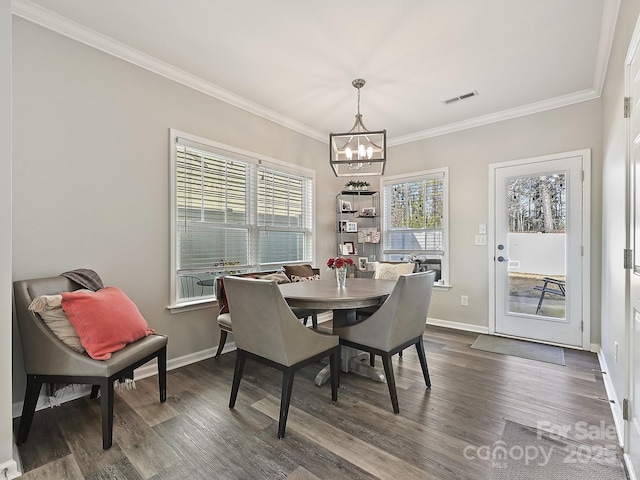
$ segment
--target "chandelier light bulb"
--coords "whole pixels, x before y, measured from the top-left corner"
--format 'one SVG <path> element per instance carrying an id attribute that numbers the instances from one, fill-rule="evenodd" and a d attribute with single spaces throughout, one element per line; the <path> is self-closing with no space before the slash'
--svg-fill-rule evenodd
<path id="1" fill-rule="evenodd" d="M 371 159 L 373 156 L 373 147 L 371 146 L 370 145 L 367 149 L 367 159 Z"/>
<path id="2" fill-rule="evenodd" d="M 362 144 L 361 143 L 358 147 L 358 153 L 359 159 L 360 159 L 364 158 L 366 153 L 365 150 L 365 146 Z"/>
<path id="3" fill-rule="evenodd" d="M 348 160 L 352 160 L 353 154 L 351 148 L 347 147 L 344 152 Z"/>

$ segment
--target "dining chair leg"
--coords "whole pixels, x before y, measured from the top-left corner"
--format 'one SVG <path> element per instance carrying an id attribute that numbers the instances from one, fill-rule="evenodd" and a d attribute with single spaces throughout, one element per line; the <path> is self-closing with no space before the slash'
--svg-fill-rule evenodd
<path id="1" fill-rule="evenodd" d="M 397 393 L 394 375 L 391 355 L 387 353 L 382 355 L 382 359 L 387 382 L 389 392 L 391 399 L 393 409 L 394 413 L 399 414 L 399 409 Z"/>
<path id="2" fill-rule="evenodd" d="M 311 319 L 312 317 L 312 328 L 315 330 L 317 330 L 318 326 L 318 317 L 316 313 L 313 313 Z M 306 325 L 306 322 L 305 323 Z"/>
<path id="3" fill-rule="evenodd" d="M 216 353 L 214 358 L 219 358 L 226 342 L 227 336 L 227 331 L 221 329 L 220 334 L 219 345 Z"/>
<path id="4" fill-rule="evenodd" d="M 371 353 L 369 355 L 369 362 L 371 367 L 375 367 L 375 354 Z"/>
<path id="5" fill-rule="evenodd" d="M 167 380 L 166 372 L 167 354 L 166 346 L 162 348 L 158 354 L 157 360 L 158 374 L 158 379 L 159 395 L 161 403 L 166 402 Z"/>
<path id="6" fill-rule="evenodd" d="M 94 399 L 98 398 L 98 396 L 100 389 L 100 385 L 92 385 L 92 389 L 90 395 L 90 399 Z"/>
<path id="7" fill-rule="evenodd" d="M 36 375 L 27 375 L 27 383 L 19 427 L 16 444 L 20 445 L 24 444 L 27 440 L 34 416 L 39 395 L 43 382 L 39 380 Z"/>
<path id="8" fill-rule="evenodd" d="M 103 378 L 100 383 L 101 397 L 102 437 L 103 435 L 103 449 L 105 450 L 109 449 L 112 445 L 113 419 L 114 395 L 114 382 L 108 378 Z"/>
<path id="9" fill-rule="evenodd" d="M 283 438 L 285 434 L 286 423 L 288 415 L 288 411 L 291 398 L 292 389 L 295 373 L 294 369 L 288 369 L 283 372 L 283 378 L 280 409 L 278 429 L 278 438 Z"/>
<path id="10" fill-rule="evenodd" d="M 427 388 L 431 388 L 431 384 L 430 377 L 427 364 L 425 351 L 423 341 L 421 336 L 416 343 L 417 352 L 422 369 L 423 375 L 425 380 L 425 384 Z"/>
<path id="11" fill-rule="evenodd" d="M 238 349 L 236 351 L 236 358 L 233 381 L 232 382 L 232 387 L 229 405 L 229 408 L 234 408 L 236 401 L 239 388 L 240 382 L 243 372 L 246 358 L 245 351 Z"/>

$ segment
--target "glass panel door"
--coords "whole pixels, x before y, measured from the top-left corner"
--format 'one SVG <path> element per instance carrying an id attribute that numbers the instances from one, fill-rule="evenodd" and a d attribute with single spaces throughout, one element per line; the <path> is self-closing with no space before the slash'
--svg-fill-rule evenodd
<path id="1" fill-rule="evenodd" d="M 507 180 L 508 237 L 509 253 L 508 267 L 509 313 L 547 316 L 564 320 L 566 312 L 565 298 L 566 286 L 566 173 L 553 173 L 551 174 L 514 177 Z"/>
<path id="2" fill-rule="evenodd" d="M 568 156 L 559 155 L 496 166 L 493 171 L 494 219 L 494 308 L 496 333 L 553 343 L 582 346 L 582 209 L 583 199 L 582 180 L 583 156 Z"/>

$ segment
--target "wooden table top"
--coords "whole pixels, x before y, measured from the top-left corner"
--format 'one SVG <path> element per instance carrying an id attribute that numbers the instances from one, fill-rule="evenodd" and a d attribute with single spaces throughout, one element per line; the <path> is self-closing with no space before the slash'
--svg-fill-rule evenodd
<path id="1" fill-rule="evenodd" d="M 397 281 L 389 280 L 376 280 L 368 278 L 347 278 L 345 288 L 339 288 L 335 279 L 279 284 L 280 289 L 288 304 L 293 307 L 314 309 L 333 310 L 351 309 L 381 304 L 392 291 Z"/>

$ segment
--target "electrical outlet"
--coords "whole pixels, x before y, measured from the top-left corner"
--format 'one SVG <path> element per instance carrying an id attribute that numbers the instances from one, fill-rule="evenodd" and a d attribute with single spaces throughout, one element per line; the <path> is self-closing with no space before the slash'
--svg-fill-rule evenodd
<path id="1" fill-rule="evenodd" d="M 487 239 L 486 235 L 475 235 L 475 244 L 476 246 L 480 246 L 487 245 Z"/>
<path id="2" fill-rule="evenodd" d="M 468 296 L 464 295 L 462 295 L 461 298 L 461 306 L 468 306 Z"/>

